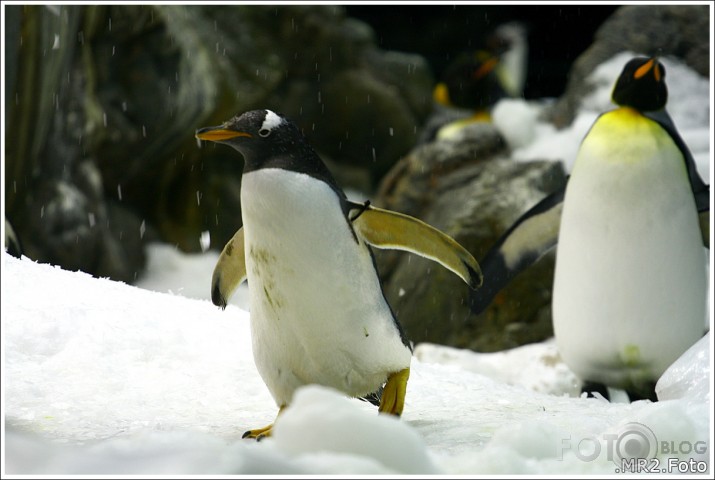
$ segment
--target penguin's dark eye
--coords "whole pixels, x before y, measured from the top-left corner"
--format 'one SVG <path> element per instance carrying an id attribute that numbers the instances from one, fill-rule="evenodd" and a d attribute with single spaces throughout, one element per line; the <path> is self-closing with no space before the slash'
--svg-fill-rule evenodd
<path id="1" fill-rule="evenodd" d="M 272 130 L 266 129 L 265 128 L 260 130 L 258 132 L 261 137 L 266 137 L 270 135 L 271 131 Z"/>

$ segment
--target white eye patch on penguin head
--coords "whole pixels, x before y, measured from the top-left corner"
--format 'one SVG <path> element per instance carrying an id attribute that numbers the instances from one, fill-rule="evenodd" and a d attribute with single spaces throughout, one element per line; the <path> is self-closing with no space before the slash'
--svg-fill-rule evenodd
<path id="1" fill-rule="evenodd" d="M 285 123 L 285 119 L 276 113 L 270 110 L 266 109 L 264 121 L 258 131 L 259 136 L 264 137 L 268 137 L 272 133 L 274 129 Z"/>

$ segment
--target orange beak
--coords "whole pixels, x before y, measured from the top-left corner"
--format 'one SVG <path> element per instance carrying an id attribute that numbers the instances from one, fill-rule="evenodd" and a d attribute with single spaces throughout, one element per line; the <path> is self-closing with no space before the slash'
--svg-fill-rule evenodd
<path id="1" fill-rule="evenodd" d="M 223 141 L 238 137 L 253 137 L 249 133 L 230 130 L 220 127 L 205 127 L 196 131 L 195 137 L 201 140 L 216 141 Z"/>

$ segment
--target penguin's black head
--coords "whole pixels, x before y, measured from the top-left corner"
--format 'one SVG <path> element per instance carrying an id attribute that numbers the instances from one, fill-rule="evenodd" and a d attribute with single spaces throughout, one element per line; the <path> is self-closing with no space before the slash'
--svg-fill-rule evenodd
<path id="1" fill-rule="evenodd" d="M 665 82 L 665 68 L 655 57 L 649 58 L 639 57 L 631 60 L 625 65 L 614 87 L 612 94 L 612 100 L 618 105 L 633 108 L 643 112 L 660 110 L 665 107 L 667 100 L 667 88 Z"/>
<path id="2" fill-rule="evenodd" d="M 443 75 L 442 80 L 437 86 L 433 94 L 435 100 L 443 105 L 474 109 L 483 109 L 491 106 L 505 95 L 496 73 L 496 69 L 500 58 L 483 50 L 473 53 L 464 53 L 460 55 L 448 66 Z"/>
<path id="3" fill-rule="evenodd" d="M 225 122 L 221 126 L 206 127 L 196 130 L 196 137 L 202 140 L 207 140 L 228 145 L 245 155 L 255 151 L 271 152 L 281 145 L 295 141 L 302 136 L 295 125 L 282 115 L 269 110 L 252 110 L 237 116 Z"/>
<path id="4" fill-rule="evenodd" d="M 201 140 L 207 140 L 228 145 L 241 153 L 246 161 L 246 168 L 251 170 L 267 166 L 275 159 L 295 158 L 295 162 L 306 161 L 316 161 L 311 157 L 317 157 L 304 136 L 295 124 L 283 115 L 269 110 L 265 109 L 249 111 L 235 117 L 218 126 L 206 127 L 197 130 L 195 136 Z"/>
<path id="5" fill-rule="evenodd" d="M 229 145 L 243 155 L 245 161 L 244 173 L 264 168 L 279 168 L 309 174 L 328 183 L 338 192 L 339 188 L 325 165 L 297 126 L 286 117 L 269 109 L 249 111 L 235 117 L 218 126 L 199 128 L 195 134 L 196 138 Z"/>

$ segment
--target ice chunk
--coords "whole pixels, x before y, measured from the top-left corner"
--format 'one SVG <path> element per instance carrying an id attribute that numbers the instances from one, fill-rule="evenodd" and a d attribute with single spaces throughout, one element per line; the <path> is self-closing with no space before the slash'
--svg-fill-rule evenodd
<path id="1" fill-rule="evenodd" d="M 360 467 L 361 473 L 375 473 L 379 466 L 384 466 L 381 473 L 426 474 L 435 473 L 436 469 L 429 459 L 428 449 L 417 431 L 395 416 L 381 415 L 357 401 L 326 387 L 313 385 L 300 388 L 295 394 L 292 405 L 278 418 L 274 428 L 274 439 L 279 450 L 298 455 L 339 454 L 352 466 L 350 472 L 355 473 L 355 468 Z"/>
<path id="2" fill-rule="evenodd" d="M 709 359 L 710 332 L 709 332 L 692 346 L 663 373 L 656 385 L 656 393 L 659 400 L 686 399 L 691 403 L 710 403 L 710 393 L 709 389 L 711 373 Z"/>

